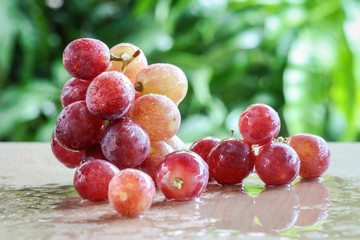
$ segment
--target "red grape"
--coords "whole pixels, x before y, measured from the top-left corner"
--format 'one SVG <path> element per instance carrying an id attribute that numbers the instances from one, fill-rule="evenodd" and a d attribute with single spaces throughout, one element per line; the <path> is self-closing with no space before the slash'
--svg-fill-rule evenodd
<path id="1" fill-rule="evenodd" d="M 86 99 L 86 92 L 90 83 L 90 81 L 83 80 L 76 78 L 71 78 L 63 87 L 61 94 L 61 101 L 62 105 L 64 108 L 70 104 L 77 101 L 84 100 Z"/>
<path id="2" fill-rule="evenodd" d="M 157 141 L 169 139 L 175 135 L 179 128 L 181 119 L 180 113 L 176 105 L 167 97 L 163 95 L 155 94 L 148 94 L 139 98 L 135 101 L 130 113 L 130 116 L 141 124 L 148 133 L 152 141 Z"/>
<path id="3" fill-rule="evenodd" d="M 75 40 L 68 44 L 63 53 L 63 64 L 66 70 L 71 76 L 82 79 L 89 80 L 94 78 L 101 73 L 105 71 L 110 63 L 110 54 L 109 49 L 106 44 L 105 44 L 99 40 L 90 38 L 84 38 Z"/>
<path id="4" fill-rule="evenodd" d="M 185 150 L 186 148 L 184 142 L 176 135 L 174 135 L 174 136 L 166 140 L 166 143 L 170 145 L 175 151 L 180 150 Z"/>
<path id="5" fill-rule="evenodd" d="M 223 140 L 218 143 L 211 151 L 208 156 L 208 161 L 210 172 L 213 178 L 220 184 L 235 184 L 240 183 L 250 174 L 254 167 L 254 159 L 252 155 L 252 150 L 250 146 L 243 140 L 232 137 Z"/>
<path id="6" fill-rule="evenodd" d="M 111 120 L 115 120 L 120 118 L 124 116 L 130 108 L 133 103 L 135 95 L 135 91 L 133 86 L 127 77 L 123 74 L 119 72 L 113 71 L 102 73 L 95 78 L 90 84 L 86 96 L 86 103 L 89 110 L 92 114 L 101 119 Z"/>
<path id="7" fill-rule="evenodd" d="M 70 168 L 75 168 L 79 166 L 84 151 L 73 151 L 65 148 L 60 145 L 53 134 L 52 133 L 51 140 L 51 148 L 53 153 L 57 160 L 58 160 L 67 167 Z"/>
<path id="8" fill-rule="evenodd" d="M 239 119 L 239 123 L 238 124 L 240 133 L 245 141 L 246 141 L 252 145 L 263 145 L 275 139 L 278 134 L 280 130 L 280 119 L 278 113 L 273 109 L 269 106 L 264 104 L 255 104 L 251 105 L 243 111 Z"/>
<path id="9" fill-rule="evenodd" d="M 205 189 L 208 182 L 209 174 L 208 166 L 204 160 L 197 154 L 193 152 L 183 150 L 185 151 L 176 151 L 165 156 L 163 160 L 159 164 L 156 175 L 156 184 L 167 199 L 182 200 L 189 200 L 200 196 L 200 195 Z"/>
<path id="10" fill-rule="evenodd" d="M 156 171 L 159 164 L 164 157 L 168 154 L 174 151 L 174 149 L 164 141 L 154 141 L 150 142 L 150 148 L 149 153 L 145 160 L 143 161 L 141 165 L 138 166 L 138 169 L 141 170 L 150 175 L 154 182 L 156 181 Z"/>
<path id="11" fill-rule="evenodd" d="M 256 157 L 255 164 L 255 168 L 257 173 L 259 177 L 265 184 L 270 185 L 277 185 L 290 184 L 298 175 L 300 167 L 300 160 L 297 154 L 293 148 L 286 144 L 282 143 L 278 143 L 270 142 L 262 147 L 259 153 Z"/>
<path id="12" fill-rule="evenodd" d="M 121 169 L 126 168 L 130 168 L 135 167 L 139 165 L 144 161 L 147 156 L 149 152 L 150 145 L 150 141 L 149 137 L 147 133 L 140 124 L 133 120 L 129 118 L 123 118 L 109 124 L 105 131 L 101 140 L 101 147 L 104 155 L 107 159 L 109 161 Z"/>
<path id="13" fill-rule="evenodd" d="M 88 148 L 84 151 L 84 153 L 81 158 L 81 164 L 86 162 L 87 161 L 92 159 L 96 159 L 107 160 L 105 156 L 103 155 L 100 143 L 98 143 Z"/>
<path id="14" fill-rule="evenodd" d="M 93 159 L 86 162 L 79 167 L 76 171 L 74 177 L 74 187 L 77 192 L 83 199 L 87 199 L 92 201 L 108 200 L 108 190 L 109 184 L 114 175 L 120 172 L 118 168 L 112 164 L 106 161 L 98 159 Z"/>
<path id="15" fill-rule="evenodd" d="M 331 153 L 327 143 L 324 139 L 319 136 L 304 133 L 301 133 L 290 136 L 288 140 L 288 144 L 296 151 L 300 159 L 300 177 L 307 179 L 321 177 L 323 173 L 327 170 L 330 164 L 331 158 Z"/>
<path id="16" fill-rule="evenodd" d="M 121 43 L 116 45 L 110 49 L 110 53 L 115 55 L 116 56 L 120 56 L 123 52 L 127 53 L 130 57 L 138 50 L 140 50 L 140 54 L 127 66 L 126 67 L 124 73 L 134 85 L 136 78 L 136 77 L 140 71 L 148 65 L 146 57 L 142 51 L 136 46 L 132 44 L 128 43 Z M 107 71 L 117 71 L 121 72 L 122 71 L 123 63 L 122 61 L 111 61 Z"/>
<path id="17" fill-rule="evenodd" d="M 111 205 L 117 212 L 123 216 L 129 216 L 131 217 L 139 215 L 149 209 L 152 204 L 155 194 L 155 186 L 153 181 L 150 176 L 143 172 L 139 170 L 133 169 L 124 169 L 114 176 L 109 185 L 109 192 L 108 190 L 109 201 Z"/>
<path id="18" fill-rule="evenodd" d="M 186 94 L 188 86 L 187 78 L 182 70 L 176 66 L 170 64 L 157 63 L 148 66 L 139 72 L 137 76 L 135 86 L 138 91 L 143 95 L 149 94 L 149 93 L 165 95 L 171 99 L 177 105 L 183 100 Z"/>
<path id="19" fill-rule="evenodd" d="M 59 115 L 56 121 L 55 130 L 55 136 L 61 146 L 73 150 L 83 150 L 93 145 L 99 141 L 101 137 L 105 127 L 105 121 L 97 118 L 89 112 L 85 101 L 77 101 L 67 106 Z"/>

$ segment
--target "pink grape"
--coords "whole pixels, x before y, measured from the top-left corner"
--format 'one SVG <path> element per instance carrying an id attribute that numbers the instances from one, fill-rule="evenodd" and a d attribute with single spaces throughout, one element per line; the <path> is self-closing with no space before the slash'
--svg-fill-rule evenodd
<path id="1" fill-rule="evenodd" d="M 76 78 L 71 78 L 63 87 L 61 94 L 61 101 L 62 105 L 64 108 L 70 104 L 77 101 L 84 100 L 86 99 L 86 92 L 88 87 L 90 83 L 90 81 L 83 80 Z"/>
<path id="2" fill-rule="evenodd" d="M 199 197 L 206 187 L 208 182 L 209 174 L 209 168 L 205 161 L 197 154 L 193 152 L 184 150 L 185 151 L 176 151 L 165 156 L 158 166 L 156 177 L 156 181 L 157 185 L 166 198 L 169 199 L 184 201 Z"/>
<path id="3" fill-rule="evenodd" d="M 110 54 L 109 49 L 106 44 L 97 39 L 87 38 L 82 38 L 73 41 L 67 45 L 63 53 L 63 64 L 67 72 L 73 77 L 86 80 L 90 80 L 94 78 L 98 75 L 106 70 L 110 63 Z"/>
<path id="4" fill-rule="evenodd" d="M 56 121 L 55 128 L 55 136 L 61 146 L 73 150 L 83 150 L 90 147 L 95 144 L 99 141 L 101 137 L 105 127 L 105 121 L 97 118 L 90 113 L 86 105 L 85 101 L 78 101 L 69 105 L 61 111 Z"/>
<path id="5" fill-rule="evenodd" d="M 133 107 L 131 108 L 130 115 L 133 119 L 140 123 L 148 133 L 152 141 L 157 141 L 169 139 L 175 135 L 179 128 L 181 119 L 180 113 L 176 105 L 167 97 L 163 95 L 155 94 L 147 94 L 137 99 L 134 103 Z"/>
<path id="6" fill-rule="evenodd" d="M 105 131 L 101 140 L 101 145 L 102 151 L 106 159 L 121 169 L 127 168 L 131 168 L 136 167 L 142 163 L 148 155 L 150 146 L 150 141 L 149 137 L 147 133 L 140 124 L 133 120 L 129 118 L 123 118 L 109 124 Z"/>
<path id="7" fill-rule="evenodd" d="M 74 187 L 77 192 L 83 199 L 87 199 L 91 201 L 99 201 L 108 199 L 108 190 L 109 184 L 114 175 L 115 175 L 121 171 L 118 168 L 112 164 L 106 161 L 98 159 L 93 159 L 86 162 L 79 167 L 76 171 L 74 177 Z"/>
<path id="8" fill-rule="evenodd" d="M 273 109 L 269 106 L 264 104 L 255 104 L 251 105 L 243 111 L 239 119 L 239 123 L 238 124 L 240 133 L 245 141 L 246 141 L 252 145 L 263 145 L 275 139 L 278 134 L 280 130 L 280 119 L 278 113 Z"/>
<path id="9" fill-rule="evenodd" d="M 170 64 L 158 63 L 148 66 L 139 72 L 136 79 L 135 88 L 143 95 L 149 94 L 149 93 L 165 95 L 171 99 L 177 105 L 183 100 L 187 92 L 188 86 L 187 78 L 182 70 L 176 66 Z"/>
<path id="10" fill-rule="evenodd" d="M 60 145 L 53 134 L 52 133 L 51 140 L 51 148 L 52 152 L 58 161 L 59 161 L 67 167 L 70 168 L 75 168 L 79 166 L 81 161 L 82 156 L 84 152 L 85 151 L 73 151 L 65 148 Z"/>
<path id="11" fill-rule="evenodd" d="M 124 169 L 114 176 L 109 185 L 108 196 L 110 204 L 117 212 L 123 216 L 127 216 L 132 217 L 137 216 L 143 213 L 151 207 L 155 194 L 155 186 L 153 181 L 150 176 L 143 172 L 139 170 L 133 169 Z"/>
<path id="12" fill-rule="evenodd" d="M 186 148 L 186 147 L 183 141 L 176 135 L 174 135 L 174 136 L 166 140 L 166 143 L 170 145 L 175 151 L 180 150 L 185 150 Z"/>
<path id="13" fill-rule="evenodd" d="M 140 54 L 128 65 L 123 73 L 128 77 L 130 81 L 134 84 L 136 80 L 136 77 L 140 71 L 148 65 L 146 57 L 142 50 L 136 46 L 132 44 L 128 43 L 119 43 L 110 49 L 110 53 L 114 54 L 116 56 L 120 56 L 120 54 L 124 52 L 128 54 L 130 57 L 138 50 L 140 50 Z M 123 66 L 123 62 L 121 61 L 111 61 L 107 71 L 117 71 L 121 72 Z"/>
<path id="14" fill-rule="evenodd" d="M 330 164 L 331 158 L 331 153 L 328 145 L 326 141 L 321 137 L 316 135 L 303 133 L 293 135 L 288 138 L 288 144 L 296 151 L 300 159 L 300 172 L 299 174 L 301 178 L 307 179 L 321 177 L 323 173 L 327 170 Z"/>
<path id="15" fill-rule="evenodd" d="M 92 114 L 101 119 L 112 120 L 119 119 L 125 115 L 132 105 L 135 97 L 135 91 L 133 86 L 127 77 L 123 74 L 119 72 L 113 71 L 102 73 L 95 78 L 90 84 L 87 91 L 86 98 L 86 103 L 89 110 Z"/>

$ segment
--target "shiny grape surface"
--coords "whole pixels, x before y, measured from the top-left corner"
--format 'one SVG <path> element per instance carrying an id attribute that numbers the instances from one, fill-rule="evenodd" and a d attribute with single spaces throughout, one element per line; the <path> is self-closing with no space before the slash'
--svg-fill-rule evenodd
<path id="1" fill-rule="evenodd" d="M 85 163 L 87 161 L 92 159 L 96 159 L 107 160 L 105 156 L 103 155 L 100 143 L 98 143 L 86 149 L 83 154 L 81 158 L 81 164 Z"/>
<path id="2" fill-rule="evenodd" d="M 74 177 L 74 187 L 76 191 L 83 199 L 87 199 L 91 201 L 99 201 L 108 199 L 108 190 L 109 184 L 114 175 L 120 172 L 118 168 L 112 164 L 106 161 L 97 159 L 93 159 L 86 162 L 79 167 L 76 171 Z"/>
<path id="3" fill-rule="evenodd" d="M 130 81 L 134 84 L 136 80 L 136 77 L 140 71 L 148 65 L 146 57 L 141 49 L 134 45 L 129 43 L 119 43 L 110 49 L 110 53 L 114 54 L 116 56 L 120 56 L 120 54 L 124 52 L 128 54 L 130 57 L 138 50 L 140 50 L 140 54 L 127 66 L 124 72 L 124 74 L 128 77 Z M 123 66 L 123 62 L 119 61 L 111 61 L 107 71 L 117 71 L 121 72 Z"/>
<path id="4" fill-rule="evenodd" d="M 178 109 L 174 102 L 167 97 L 163 95 L 155 94 L 147 94 L 137 99 L 134 103 L 133 107 L 131 108 L 130 115 L 132 118 L 140 123 L 148 133 L 152 141 L 156 141 L 165 140 L 170 138 L 174 136 L 178 130 L 180 126 L 181 117 Z"/>
<path id="5" fill-rule="evenodd" d="M 102 73 L 95 78 L 90 84 L 87 91 L 86 96 L 86 103 L 89 110 L 92 114 L 101 119 L 112 120 L 119 119 L 125 115 L 132 105 L 135 97 L 135 91 L 133 86 L 128 78 L 123 74 L 119 72 L 113 71 Z"/>
<path id="6" fill-rule="evenodd" d="M 175 151 L 181 150 L 185 150 L 186 148 L 186 147 L 183 141 L 176 135 L 174 135 L 174 136 L 166 140 L 166 143 L 170 145 Z"/>
<path id="7" fill-rule="evenodd" d="M 137 216 L 143 213 L 151 207 L 155 194 L 155 186 L 153 181 L 150 176 L 143 172 L 139 170 L 133 169 L 124 169 L 114 176 L 109 185 L 108 197 L 111 205 L 117 212 L 123 216 L 127 216 L 132 217 Z"/>
<path id="8" fill-rule="evenodd" d="M 73 41 L 67 45 L 63 53 L 63 63 L 64 67 L 69 74 L 74 77 L 81 79 L 90 80 L 94 78 L 101 73 L 106 70 L 110 63 L 110 54 L 109 49 L 106 44 L 97 39 L 87 38 L 82 38 Z"/>
<path id="9" fill-rule="evenodd" d="M 90 81 L 83 80 L 76 78 L 72 78 L 63 86 L 61 94 L 61 101 L 62 105 L 64 108 L 70 104 L 77 101 L 84 100 L 86 99 L 86 95 L 87 89 L 90 83 Z"/>
<path id="10" fill-rule="evenodd" d="M 104 130 L 105 126 L 105 121 L 97 118 L 90 113 L 86 105 L 85 101 L 78 101 L 69 105 L 64 109 L 60 113 L 56 121 L 55 128 L 55 136 L 58 141 L 60 145 L 69 149 L 76 150 L 83 150 L 97 143 L 100 139 Z"/>
<path id="11" fill-rule="evenodd" d="M 246 108 L 242 113 L 239 119 L 238 127 L 243 139 L 252 145 L 263 145 L 275 139 L 278 134 L 280 130 L 280 119 L 278 113 L 273 109 L 269 106 L 264 104 L 253 104 Z"/>
<path id="12" fill-rule="evenodd" d="M 136 79 L 136 84 L 135 86 L 139 85 L 139 92 L 143 95 L 149 94 L 149 93 L 165 95 L 175 102 L 177 106 L 184 98 L 187 92 L 188 86 L 187 78 L 182 70 L 176 66 L 170 64 L 158 63 L 148 66 L 139 72 Z"/>
<path id="13" fill-rule="evenodd" d="M 121 169 L 127 168 L 131 168 L 136 167 L 142 163 L 148 155 L 150 147 L 150 141 L 149 137 L 147 133 L 140 124 L 133 120 L 129 118 L 124 118 L 110 123 L 106 129 L 101 140 L 101 145 L 102 151 L 106 159 Z"/>
<path id="14" fill-rule="evenodd" d="M 70 168 L 75 168 L 79 166 L 81 161 L 82 156 L 84 152 L 85 151 L 75 151 L 67 149 L 61 146 L 56 139 L 54 135 L 55 134 L 52 134 L 51 139 L 51 148 L 52 152 L 56 158 L 58 160 L 67 167 Z"/>

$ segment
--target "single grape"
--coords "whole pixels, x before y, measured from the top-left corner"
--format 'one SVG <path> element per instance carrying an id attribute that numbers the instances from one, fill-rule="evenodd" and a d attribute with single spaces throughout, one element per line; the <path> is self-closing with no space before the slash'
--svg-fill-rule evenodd
<path id="1" fill-rule="evenodd" d="M 156 184 L 167 199 L 182 200 L 190 200 L 199 197 L 206 187 L 208 182 L 209 174 L 208 166 L 204 160 L 197 154 L 193 152 L 184 150 L 185 151 L 176 151 L 165 156 L 158 166 L 156 177 Z"/>
<path id="2" fill-rule="evenodd" d="M 86 99 L 86 92 L 90 83 L 90 81 L 83 80 L 76 78 L 72 78 L 63 86 L 61 94 L 61 101 L 62 105 L 64 108 L 70 104 L 77 101 L 84 100 Z"/>
<path id="3" fill-rule="evenodd" d="M 290 184 L 298 175 L 300 168 L 300 160 L 297 154 L 293 148 L 286 144 L 280 143 L 270 142 L 262 147 L 256 157 L 255 164 L 255 168 L 258 175 L 261 180 L 267 185 L 279 185 Z"/>
<path id="4" fill-rule="evenodd" d="M 85 101 L 78 101 L 69 105 L 61 111 L 56 121 L 55 128 L 55 136 L 61 146 L 73 150 L 83 150 L 97 143 L 100 139 L 104 130 L 105 126 L 105 121 L 97 118 L 89 112 Z"/>
<path id="5" fill-rule="evenodd" d="M 123 118 L 109 124 L 105 131 L 101 140 L 101 145 L 102 151 L 106 159 L 121 169 L 127 168 L 131 168 L 136 167 L 142 163 L 148 155 L 150 146 L 150 141 L 149 137 L 147 133 L 140 124 L 133 120 L 129 118 Z"/>
<path id="6" fill-rule="evenodd" d="M 51 140 L 51 149 L 56 159 L 69 168 L 75 168 L 79 166 L 84 151 L 73 151 L 65 148 L 60 145 L 53 134 L 52 133 Z"/>
<path id="7" fill-rule="evenodd" d="M 110 53 L 116 56 L 120 56 L 123 52 L 127 53 L 130 57 L 138 50 L 140 50 L 140 54 L 127 66 L 126 67 L 124 72 L 123 73 L 128 77 L 130 81 L 134 84 L 136 80 L 136 77 L 140 71 L 148 65 L 146 57 L 142 51 L 136 46 L 132 44 L 128 43 L 119 43 L 110 49 Z M 122 72 L 123 65 L 123 61 L 111 61 L 107 71 L 115 71 Z"/>
<path id="8" fill-rule="evenodd" d="M 149 94 L 149 93 L 165 95 L 175 102 L 177 106 L 184 98 L 187 92 L 188 86 L 187 78 L 182 70 L 176 66 L 170 64 L 156 63 L 148 66 L 139 72 L 136 79 L 135 88 L 143 95 Z"/>
<path id="9" fill-rule="evenodd" d="M 84 151 L 84 153 L 81 158 L 81 164 L 85 163 L 87 161 L 92 159 L 96 159 L 107 160 L 105 156 L 103 155 L 100 143 L 98 143 L 88 148 Z"/>
<path id="10" fill-rule="evenodd" d="M 210 172 L 213 178 L 217 183 L 222 184 L 235 184 L 240 183 L 250 174 L 254 167 L 254 159 L 251 147 L 243 140 L 232 137 L 223 140 L 216 144 L 211 151 L 208 156 L 208 161 Z"/>
<path id="11" fill-rule="evenodd" d="M 176 105 L 167 97 L 163 95 L 155 94 L 148 94 L 139 98 L 135 101 L 130 113 L 130 116 L 135 120 L 141 124 L 148 133 L 152 141 L 157 141 L 169 139 L 175 135 L 179 128 L 181 119 L 180 113 Z"/>
<path id="12" fill-rule="evenodd" d="M 263 145 L 275 139 L 278 134 L 280 130 L 280 119 L 278 113 L 274 109 L 267 105 L 263 104 L 255 104 L 251 105 L 243 111 L 239 119 L 239 123 L 238 124 L 240 133 L 245 141 L 246 141 L 252 145 Z"/>
<path id="13" fill-rule="evenodd" d="M 288 138 L 288 144 L 296 151 L 300 159 L 300 177 L 307 179 L 321 177 L 323 173 L 327 170 L 330 164 L 331 158 L 331 153 L 328 145 L 326 141 L 321 137 L 316 135 L 303 133 L 293 135 Z"/>
<path id="14" fill-rule="evenodd" d="M 127 77 L 123 74 L 119 72 L 113 71 L 102 73 L 95 78 L 90 84 L 86 96 L 86 103 L 89 110 L 92 114 L 101 119 L 112 120 L 119 119 L 125 115 L 132 105 L 134 100 L 135 95 L 135 91 L 133 86 Z"/>
<path id="15" fill-rule="evenodd" d="M 138 169 L 150 175 L 154 182 L 156 182 L 156 174 L 157 168 L 162 159 L 168 154 L 174 151 L 174 149 L 164 141 L 151 141 L 150 144 L 150 148 L 149 153 L 146 158 L 138 167 Z"/>
<path id="16" fill-rule="evenodd" d="M 109 185 L 109 192 L 108 190 L 109 201 L 111 205 L 117 212 L 123 216 L 127 216 L 131 217 L 139 215 L 149 209 L 152 204 L 155 194 L 155 186 L 153 181 L 150 176 L 143 172 L 139 170 L 133 169 L 124 169 L 114 176 Z"/>
<path id="17" fill-rule="evenodd" d="M 83 199 L 87 199 L 91 201 L 99 201 L 108 199 L 108 190 L 109 184 L 114 175 L 115 175 L 121 171 L 118 168 L 112 164 L 106 161 L 98 159 L 93 159 L 86 162 L 79 167 L 76 171 L 74 177 L 74 187 L 76 191 Z"/>
<path id="18" fill-rule="evenodd" d="M 106 44 L 99 40 L 90 38 L 82 38 L 73 41 L 67 45 L 63 53 L 63 64 L 67 72 L 73 77 L 88 80 L 90 80 L 94 78 L 98 75 L 106 70 L 110 63 L 110 54 L 109 49 Z"/>
<path id="19" fill-rule="evenodd" d="M 170 145 L 175 151 L 181 150 L 185 150 L 186 148 L 186 147 L 183 141 L 176 135 L 174 135 L 174 136 L 166 140 L 166 143 Z"/>

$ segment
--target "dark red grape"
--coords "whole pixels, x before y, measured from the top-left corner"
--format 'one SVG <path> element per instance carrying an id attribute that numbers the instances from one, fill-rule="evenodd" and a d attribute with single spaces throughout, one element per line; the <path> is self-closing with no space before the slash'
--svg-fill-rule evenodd
<path id="1" fill-rule="evenodd" d="M 220 184 L 235 184 L 240 183 L 250 174 L 254 167 L 254 159 L 251 147 L 243 140 L 231 137 L 223 140 L 218 143 L 211 151 L 208 156 L 208 161 L 210 172 L 214 180 L 215 180 Z"/>
<path id="2" fill-rule="evenodd" d="M 119 119 L 125 115 L 132 105 L 134 101 L 135 93 L 134 87 L 128 78 L 123 74 L 119 72 L 113 71 L 102 73 L 95 78 L 90 84 L 86 96 L 86 103 L 89 110 L 92 114 L 101 119 L 112 120 Z"/>
<path id="3" fill-rule="evenodd" d="M 65 148 L 60 145 L 53 134 L 52 133 L 51 140 L 51 148 L 53 153 L 57 160 L 58 160 L 67 167 L 70 168 L 75 168 L 79 166 L 84 151 L 73 151 Z"/>
<path id="4" fill-rule="evenodd" d="M 81 158 L 81 164 L 85 163 L 87 161 L 92 159 L 96 159 L 107 160 L 105 156 L 103 155 L 100 143 L 98 143 L 88 148 L 84 151 L 84 153 Z"/>
<path id="5" fill-rule="evenodd" d="M 165 156 L 163 160 L 159 164 L 156 175 L 156 184 L 167 199 L 182 200 L 190 200 L 200 196 L 205 189 L 208 182 L 209 174 L 208 166 L 204 160 L 197 154 L 193 152 L 183 150 L 185 151 L 176 151 Z"/>
<path id="6" fill-rule="evenodd" d="M 273 109 L 269 106 L 264 104 L 254 104 L 251 105 L 243 111 L 239 119 L 239 123 L 238 124 L 240 133 L 245 141 L 253 145 L 263 145 L 275 139 L 278 134 L 280 130 L 280 119 L 278 113 Z"/>
<path id="7" fill-rule="evenodd" d="M 307 179 L 321 177 L 323 173 L 327 170 L 330 164 L 331 158 L 331 153 L 329 147 L 327 143 L 324 139 L 319 136 L 310 134 L 301 133 L 290 136 L 288 140 L 288 144 L 296 151 L 300 159 L 300 171 L 299 173 L 300 177 Z"/>
<path id="8" fill-rule="evenodd" d="M 63 64 L 67 72 L 73 77 L 88 80 L 90 80 L 94 78 L 98 75 L 106 70 L 110 63 L 110 54 L 109 49 L 106 44 L 97 39 L 85 38 L 75 40 L 68 44 L 63 53 Z"/>
<path id="9" fill-rule="evenodd" d="M 259 177 L 265 184 L 270 185 L 277 185 L 290 184 L 298 175 L 300 168 L 300 160 L 297 154 L 293 148 L 286 144 L 282 143 L 278 143 L 270 142 L 262 147 L 259 153 L 256 157 L 255 164 L 255 168 L 257 173 Z"/>
<path id="10" fill-rule="evenodd" d="M 87 199 L 91 201 L 99 201 L 108 199 L 108 190 L 109 184 L 114 175 L 115 175 L 121 171 L 118 168 L 112 164 L 106 161 L 98 159 L 93 159 L 86 162 L 79 167 L 76 171 L 74 177 L 74 187 L 77 192 L 83 199 Z"/>
<path id="11" fill-rule="evenodd" d="M 83 150 L 97 143 L 100 139 L 104 130 L 105 126 L 105 121 L 97 118 L 89 112 L 85 101 L 77 101 L 67 106 L 59 115 L 56 121 L 55 128 L 55 136 L 61 146 L 73 150 Z"/>
<path id="12" fill-rule="evenodd" d="M 86 92 L 90 83 L 90 81 L 83 80 L 76 78 L 71 78 L 64 86 L 61 93 L 61 101 L 62 105 L 64 108 L 70 104 L 77 101 L 84 100 L 86 99 Z"/>
<path id="13" fill-rule="evenodd" d="M 155 186 L 153 181 L 150 176 L 143 172 L 139 170 L 133 169 L 125 169 L 120 171 L 111 181 L 109 187 L 109 201 L 111 205 L 117 212 L 123 216 L 129 216 L 131 217 L 139 215 L 149 209 L 152 204 L 155 194 Z"/>
<path id="14" fill-rule="evenodd" d="M 144 161 L 147 156 L 149 152 L 150 145 L 150 141 L 149 137 L 147 133 L 140 124 L 133 120 L 129 118 L 124 118 L 113 122 L 107 127 L 101 140 L 101 146 L 103 153 L 107 160 L 114 164 L 121 169 L 126 168 L 130 168 L 135 167 L 139 165 Z"/>

